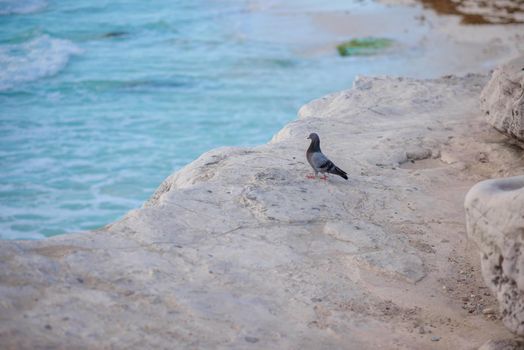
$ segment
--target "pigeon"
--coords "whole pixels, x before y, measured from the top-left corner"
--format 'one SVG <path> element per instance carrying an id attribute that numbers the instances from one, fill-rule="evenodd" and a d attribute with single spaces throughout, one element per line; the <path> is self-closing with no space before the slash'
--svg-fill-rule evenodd
<path id="1" fill-rule="evenodd" d="M 318 173 L 329 173 L 334 174 L 340 176 L 348 181 L 347 173 L 339 168 L 321 152 L 320 145 L 320 141 L 319 136 L 315 133 L 311 133 L 307 139 L 311 139 L 311 143 L 306 153 L 307 160 L 315 172 L 315 176 L 308 176 L 308 178 L 316 178 Z M 326 180 L 327 179 L 327 175 L 324 175 L 323 179 Z"/>

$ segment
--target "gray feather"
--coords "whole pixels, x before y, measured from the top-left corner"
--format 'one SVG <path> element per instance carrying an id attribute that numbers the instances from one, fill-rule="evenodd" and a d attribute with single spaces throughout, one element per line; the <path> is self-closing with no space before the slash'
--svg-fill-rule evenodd
<path id="1" fill-rule="evenodd" d="M 311 143 L 306 153 L 306 157 L 309 163 L 315 172 L 315 175 L 319 173 L 329 173 L 337 175 L 342 177 L 347 180 L 348 178 L 346 172 L 345 172 L 339 168 L 321 152 L 320 145 L 320 141 L 318 135 L 313 133 L 308 137 L 311 139 Z"/>
<path id="2" fill-rule="evenodd" d="M 314 152 L 313 154 L 312 152 L 310 159 L 310 163 L 313 168 L 316 172 L 326 172 L 329 167 L 333 164 L 323 153 L 319 152 Z"/>

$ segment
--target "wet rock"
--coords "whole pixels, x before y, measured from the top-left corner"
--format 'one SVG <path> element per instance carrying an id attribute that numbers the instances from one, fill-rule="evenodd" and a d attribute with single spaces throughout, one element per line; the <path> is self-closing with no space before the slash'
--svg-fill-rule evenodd
<path id="1" fill-rule="evenodd" d="M 118 38 L 123 37 L 128 35 L 130 33 L 123 31 L 112 31 L 114 32 L 109 32 L 104 34 L 103 37 L 106 38 Z"/>

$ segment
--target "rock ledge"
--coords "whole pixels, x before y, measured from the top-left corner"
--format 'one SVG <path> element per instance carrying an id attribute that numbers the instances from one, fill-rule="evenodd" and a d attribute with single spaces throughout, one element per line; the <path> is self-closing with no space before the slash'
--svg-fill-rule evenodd
<path id="1" fill-rule="evenodd" d="M 496 301 L 485 291 L 473 252 L 469 253 L 464 223 L 463 195 L 474 182 L 499 174 L 506 177 L 523 171 L 522 160 L 497 132 L 479 125 L 478 95 L 487 78 L 471 74 L 463 78 L 450 77 L 428 81 L 399 78 L 359 78 L 352 89 L 325 96 L 301 108 L 298 119 L 281 130 L 269 144 L 253 148 L 221 148 L 207 153 L 167 179 L 144 207 L 130 212 L 117 222 L 90 233 L 65 235 L 41 241 L 0 241 L 0 348 L 32 349 L 43 348 L 84 348 L 315 349 L 326 348 L 349 349 L 440 349 L 477 347 L 490 340 L 512 336 L 500 322 L 482 314 L 483 309 L 496 307 Z M 315 181 L 304 179 L 309 170 L 305 160 L 306 136 L 313 131 L 320 135 L 323 151 L 350 176 L 349 182 L 339 178 Z"/>

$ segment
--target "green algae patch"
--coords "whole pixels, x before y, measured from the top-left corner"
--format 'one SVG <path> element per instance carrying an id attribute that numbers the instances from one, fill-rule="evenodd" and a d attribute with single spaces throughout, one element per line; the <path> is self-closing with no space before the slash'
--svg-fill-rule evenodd
<path id="1" fill-rule="evenodd" d="M 389 39 L 385 38 L 357 38 L 341 44 L 336 47 L 341 57 L 342 56 L 360 56 L 373 55 L 381 52 L 381 51 L 390 47 L 394 44 L 394 40 Z"/>

